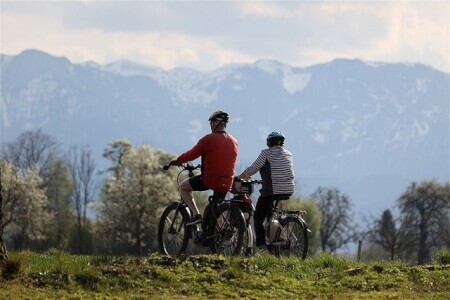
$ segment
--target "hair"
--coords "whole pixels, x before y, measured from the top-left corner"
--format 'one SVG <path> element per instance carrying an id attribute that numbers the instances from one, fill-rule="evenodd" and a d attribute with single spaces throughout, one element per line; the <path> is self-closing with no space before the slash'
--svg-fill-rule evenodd
<path id="1" fill-rule="evenodd" d="M 267 145 L 268 147 L 272 147 L 277 145 L 282 146 L 284 145 L 284 140 L 280 139 L 269 139 L 271 140 L 267 140 Z"/>

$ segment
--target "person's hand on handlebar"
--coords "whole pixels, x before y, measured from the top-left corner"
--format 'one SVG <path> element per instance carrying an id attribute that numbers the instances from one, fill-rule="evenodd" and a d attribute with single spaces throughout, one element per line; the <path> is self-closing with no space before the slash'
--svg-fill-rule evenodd
<path id="1" fill-rule="evenodd" d="M 173 160 L 171 161 L 170 161 L 168 165 L 163 166 L 163 170 L 167 170 L 172 166 L 179 166 L 182 164 L 179 164 L 177 160 Z"/>
<path id="2" fill-rule="evenodd" d="M 242 173 L 236 177 L 240 178 L 238 179 L 245 180 L 249 180 L 250 178 L 251 177 L 243 173 Z"/>
<path id="3" fill-rule="evenodd" d="M 171 166 L 180 166 L 179 162 L 177 161 L 179 160 L 173 160 L 168 164 Z"/>

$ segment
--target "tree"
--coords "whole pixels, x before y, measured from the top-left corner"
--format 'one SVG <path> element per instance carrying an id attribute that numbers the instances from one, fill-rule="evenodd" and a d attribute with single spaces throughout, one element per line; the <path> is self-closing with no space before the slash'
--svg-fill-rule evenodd
<path id="1" fill-rule="evenodd" d="M 408 233 L 407 228 L 404 227 L 404 223 L 397 229 L 397 221 L 393 217 L 392 212 L 388 209 L 383 212 L 383 213 L 380 219 L 375 221 L 374 227 L 369 230 L 369 240 L 373 243 L 380 246 L 384 250 L 389 253 L 391 261 L 393 260 L 396 254 L 404 250 L 405 248 L 410 247 L 413 242 L 411 238 Z"/>
<path id="2" fill-rule="evenodd" d="M 347 244 L 355 238 L 355 228 L 352 220 L 353 216 L 351 208 L 351 203 L 350 198 L 346 195 L 341 193 L 339 189 L 335 188 L 328 188 L 320 187 L 313 193 L 312 197 L 319 208 L 321 213 L 321 219 L 320 236 L 322 251 L 328 251 L 332 253 Z"/>
<path id="3" fill-rule="evenodd" d="M 162 172 L 161 166 L 170 161 L 173 157 L 144 145 L 134 149 L 130 144 L 122 141 L 112 143 L 109 149 L 105 150 L 106 157 L 110 158 L 113 164 L 110 169 L 109 176 L 104 186 L 99 218 L 99 229 L 113 240 L 106 241 L 111 249 L 115 249 L 115 252 L 131 251 L 135 254 L 141 254 L 156 247 L 155 243 L 156 239 L 157 226 L 161 212 L 169 200 L 177 198 L 177 188 L 174 182 L 174 171 Z"/>
<path id="4" fill-rule="evenodd" d="M 52 165 L 56 159 L 59 151 L 57 143 L 52 136 L 44 133 L 43 133 L 41 129 L 34 131 L 26 131 L 19 135 L 17 139 L 9 143 L 6 143 L 2 148 L 2 157 L 13 165 L 15 172 L 25 174 L 29 170 L 33 170 L 41 179 L 39 184 L 41 189 L 45 191 L 47 186 L 52 184 L 50 178 Z M 50 193 L 47 197 L 51 202 L 55 202 Z M 52 210 L 52 207 L 47 207 L 46 209 Z M 39 239 L 39 241 L 44 242 L 44 240 Z M 16 236 L 16 240 L 20 237 Z M 48 246 L 46 242 L 44 246 Z M 48 230 L 52 228 L 47 228 Z"/>
<path id="5" fill-rule="evenodd" d="M 444 211 L 446 210 L 442 211 L 438 214 L 438 230 L 436 238 L 437 238 L 437 242 L 441 244 L 445 247 L 450 250 L 450 209 L 447 209 L 447 213 Z M 442 185 L 442 191 L 444 196 L 447 200 L 447 203 L 450 202 L 450 182 L 448 182 Z"/>
<path id="6" fill-rule="evenodd" d="M 1 210 L 3 213 L 2 220 L 3 222 L 2 229 L 5 235 L 11 239 L 14 249 L 22 249 L 32 247 L 32 242 L 45 239 L 45 229 L 49 222 L 51 215 L 48 210 L 48 200 L 42 187 L 42 180 L 39 176 L 37 170 L 33 169 L 24 171 L 17 170 L 13 165 L 5 161 L 0 161 L 1 166 L 2 198 L 2 205 Z"/>
<path id="7" fill-rule="evenodd" d="M 94 201 L 94 179 L 95 163 L 90 150 L 88 146 L 81 147 L 83 148 L 72 147 L 66 155 L 66 159 L 73 185 L 73 190 L 71 198 L 75 213 L 75 224 L 77 235 L 77 243 L 78 249 L 76 249 L 76 253 L 83 253 L 86 240 L 85 240 L 87 228 L 87 211 L 88 205 Z"/>
<path id="8" fill-rule="evenodd" d="M 45 242 L 46 248 L 53 247 L 60 249 L 67 249 L 68 247 L 72 228 L 74 223 L 73 218 L 73 214 L 71 196 L 74 192 L 73 187 L 73 183 L 69 172 L 69 168 L 63 160 L 57 159 L 51 163 L 49 168 L 48 181 L 46 192 L 49 202 L 49 208 L 53 213 L 52 226 L 48 228 L 47 233 L 48 238 Z"/>
<path id="9" fill-rule="evenodd" d="M 2 161 L 0 161 L 0 262 L 6 259 L 7 257 L 7 251 L 6 246 L 3 235 L 3 202 L 4 204 L 3 197 L 3 178 L 4 176 L 6 163 Z"/>
<path id="10" fill-rule="evenodd" d="M 26 131 L 19 135 L 19 136 L 15 141 L 6 144 L 3 150 L 3 155 L 4 159 L 12 163 L 17 168 L 21 170 L 25 170 L 34 168 L 38 171 L 38 175 L 45 180 L 48 173 L 51 162 L 56 158 L 58 151 L 58 145 L 52 136 L 44 133 L 40 129 L 36 131 Z"/>
<path id="11" fill-rule="evenodd" d="M 98 229 L 96 242 L 96 247 L 104 251 L 108 251 L 111 253 L 120 253 L 118 244 L 122 243 L 121 232 L 119 225 L 122 222 L 118 220 L 121 202 L 122 197 L 126 194 L 125 186 L 121 184 L 124 180 L 126 167 L 124 163 L 125 157 L 128 156 L 133 147 L 127 140 L 116 140 L 109 144 L 103 153 L 103 157 L 111 161 L 111 166 L 105 171 L 109 176 L 101 189 L 100 204 L 98 208 L 99 214 L 97 225 Z"/>
<path id="12" fill-rule="evenodd" d="M 433 180 L 431 181 L 425 181 L 420 183 L 412 182 L 405 192 L 401 196 L 397 202 L 399 208 L 404 217 L 405 222 L 405 226 L 409 228 L 411 236 L 415 237 L 416 243 L 415 248 L 410 248 L 411 252 L 417 255 L 417 260 L 419 264 L 423 264 L 431 259 L 432 250 L 440 247 L 445 246 L 445 240 L 440 239 L 439 236 L 448 222 L 450 210 L 449 190 L 448 185 L 442 185 Z"/>
<path id="13" fill-rule="evenodd" d="M 109 148 L 106 148 L 103 153 L 103 156 L 111 161 L 112 165 L 107 171 L 111 173 L 117 180 L 124 176 L 125 169 L 124 160 L 126 155 L 128 155 L 132 148 L 132 145 L 128 141 L 122 140 L 118 140 L 108 144 Z"/>

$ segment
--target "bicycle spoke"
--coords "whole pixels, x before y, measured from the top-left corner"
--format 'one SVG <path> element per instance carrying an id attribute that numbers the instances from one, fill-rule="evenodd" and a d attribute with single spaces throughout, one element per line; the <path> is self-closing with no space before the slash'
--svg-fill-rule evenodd
<path id="1" fill-rule="evenodd" d="M 187 246 L 188 240 L 184 218 L 182 214 L 175 205 L 174 207 L 168 207 L 164 212 L 161 218 L 158 231 L 158 240 L 161 253 L 169 255 L 178 255 L 185 251 Z"/>
<path id="2" fill-rule="evenodd" d="M 215 230 L 216 234 L 215 242 L 217 250 L 217 252 L 226 255 L 234 255 L 238 245 L 239 231 L 233 218 L 232 214 L 230 210 L 226 210 L 218 217 Z"/>
<path id="3" fill-rule="evenodd" d="M 278 250 L 278 254 L 283 256 L 288 255 L 294 255 L 304 257 L 305 252 L 307 248 L 307 241 L 305 235 L 305 231 L 303 227 L 298 220 L 291 220 L 286 223 L 281 229 L 280 233 L 278 236 L 276 246 Z"/>
<path id="4" fill-rule="evenodd" d="M 177 252 L 180 248 L 183 242 L 183 232 L 181 232 L 182 226 L 182 222 L 179 222 L 178 226 L 172 222 L 171 218 L 166 218 L 166 224 L 165 229 L 164 231 L 168 234 L 164 235 L 164 242 L 169 253 L 173 253 Z"/>

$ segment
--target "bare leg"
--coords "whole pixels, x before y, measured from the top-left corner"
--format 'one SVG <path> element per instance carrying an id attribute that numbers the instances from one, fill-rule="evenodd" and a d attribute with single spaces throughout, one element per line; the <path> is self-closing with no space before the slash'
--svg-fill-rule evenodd
<path id="1" fill-rule="evenodd" d="M 193 212 L 194 216 L 200 214 L 194 199 L 193 200 L 192 193 L 193 189 L 189 183 L 189 179 L 185 179 L 181 184 L 180 188 L 180 192 L 181 196 L 186 203 L 190 210 Z"/>

